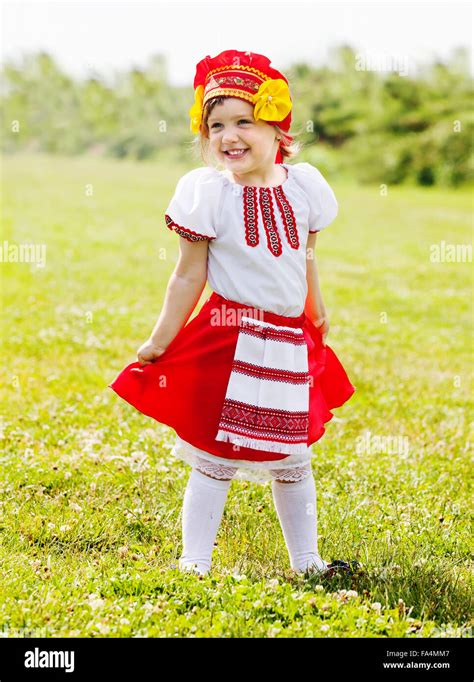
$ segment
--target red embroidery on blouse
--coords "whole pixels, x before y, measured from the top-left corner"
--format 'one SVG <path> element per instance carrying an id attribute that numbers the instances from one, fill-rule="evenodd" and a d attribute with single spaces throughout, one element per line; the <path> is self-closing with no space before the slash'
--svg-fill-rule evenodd
<path id="1" fill-rule="evenodd" d="M 281 186 L 273 187 L 273 190 L 278 207 L 279 207 L 288 242 L 293 249 L 298 249 L 300 245 L 296 223 L 296 221 L 292 207 Z"/>
<path id="2" fill-rule="evenodd" d="M 262 217 L 267 239 L 267 246 L 274 256 L 280 256 L 282 252 L 282 247 L 280 237 L 276 225 L 272 199 L 271 196 L 271 188 L 258 187 L 261 211 L 262 211 Z"/>
<path id="3" fill-rule="evenodd" d="M 257 187 L 243 186 L 243 204 L 246 242 L 249 246 L 254 247 L 259 244 L 258 222 Z"/>
<path id="4" fill-rule="evenodd" d="M 186 228 L 175 223 L 169 215 L 165 215 L 166 226 L 171 230 L 173 230 L 181 236 L 187 239 L 188 241 L 193 242 L 199 241 L 207 239 L 212 240 L 216 237 L 209 237 L 196 232 L 188 228 Z"/>

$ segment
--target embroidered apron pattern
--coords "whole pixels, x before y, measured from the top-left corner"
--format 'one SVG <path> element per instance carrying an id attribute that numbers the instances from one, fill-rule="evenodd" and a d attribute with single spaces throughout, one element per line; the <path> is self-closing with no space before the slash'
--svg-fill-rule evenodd
<path id="1" fill-rule="evenodd" d="M 309 388 L 308 349 L 302 329 L 276 325 L 242 315 L 239 324 L 239 329 L 230 376 L 219 422 L 216 440 L 256 449 L 287 454 L 304 454 L 307 450 L 309 419 Z"/>

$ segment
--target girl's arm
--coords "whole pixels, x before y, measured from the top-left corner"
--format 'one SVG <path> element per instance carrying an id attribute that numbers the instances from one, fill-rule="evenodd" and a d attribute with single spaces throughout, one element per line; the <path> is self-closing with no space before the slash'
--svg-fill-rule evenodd
<path id="1" fill-rule="evenodd" d="M 208 239 L 195 242 L 191 242 L 180 236 L 179 240 L 180 250 L 179 260 L 169 280 L 161 312 L 150 336 L 150 341 L 156 346 L 166 349 L 186 323 L 201 297 L 202 292 L 206 284 L 207 278 Z"/>
<path id="2" fill-rule="evenodd" d="M 326 315 L 326 312 L 320 289 L 318 275 L 315 252 L 317 232 L 309 233 L 308 237 L 306 253 L 306 275 L 308 287 L 308 292 L 304 312 L 313 323 Z"/>
<path id="3" fill-rule="evenodd" d="M 317 232 L 308 234 L 306 254 L 306 276 L 308 287 L 308 291 L 304 311 L 306 315 L 320 330 L 323 336 L 323 345 L 325 341 L 329 328 L 329 322 L 322 296 L 319 283 L 315 252 Z"/>

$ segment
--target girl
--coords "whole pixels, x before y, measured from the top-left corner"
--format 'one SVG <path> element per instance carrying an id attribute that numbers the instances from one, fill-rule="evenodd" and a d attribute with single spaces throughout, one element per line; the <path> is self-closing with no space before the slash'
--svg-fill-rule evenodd
<path id="1" fill-rule="evenodd" d="M 227 50 L 212 59 L 209 55 L 198 63 L 194 80 L 195 102 L 190 111 L 191 131 L 200 136 L 206 164 L 209 152 L 224 170 L 208 165 L 191 170 L 180 179 L 165 214 L 166 226 L 179 235 L 180 256 L 167 288 L 163 308 L 149 339 L 137 350 L 137 361 L 128 365 L 108 387 L 140 411 L 176 431 L 173 455 L 193 465 L 184 496 L 182 522 L 183 548 L 178 567 L 202 575 L 210 571 L 212 551 L 232 478 L 262 482 L 271 481 L 275 506 L 294 571 L 333 575 L 336 570 L 352 571 L 357 562 L 323 561 L 318 552 L 315 483 L 311 466 L 311 444 L 321 438 L 334 408 L 343 405 L 356 391 L 340 362 L 325 340 L 330 326 L 321 296 L 313 253 L 317 233 L 334 221 L 338 208 L 335 196 L 320 172 L 308 163 L 282 164 L 282 157 L 292 157 L 290 128 L 292 103 L 287 78 L 271 67 L 269 59 L 256 53 Z M 208 279 L 213 292 L 194 319 L 187 324 Z"/>

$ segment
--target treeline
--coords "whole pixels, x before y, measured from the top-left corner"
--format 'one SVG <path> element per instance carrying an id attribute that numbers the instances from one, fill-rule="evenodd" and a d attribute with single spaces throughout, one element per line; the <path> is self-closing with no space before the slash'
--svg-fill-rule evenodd
<path id="1" fill-rule="evenodd" d="M 365 66 L 353 48 L 342 46 L 332 51 L 327 66 L 315 68 L 305 63 L 295 63 L 283 70 L 289 79 L 294 101 L 292 132 L 303 147 L 298 160 L 307 160 L 328 173 L 350 177 L 361 182 L 456 186 L 473 182 L 472 149 L 474 118 L 472 105 L 473 85 L 469 71 L 467 50 L 457 49 L 446 63 L 434 62 L 413 74 Z M 152 58 L 146 68 L 116 74 L 110 82 L 97 73 L 82 79 L 74 79 L 62 71 L 49 54 L 40 53 L 24 57 L 20 63 L 6 62 L 2 68 L 0 99 L 3 125 L 2 152 L 35 151 L 65 155 L 89 153 L 119 158 L 179 160 L 184 163 L 197 164 L 189 149 L 193 136 L 189 129 L 188 111 L 194 99 L 192 86 L 174 87 L 168 83 L 165 58 L 161 54 Z"/>

